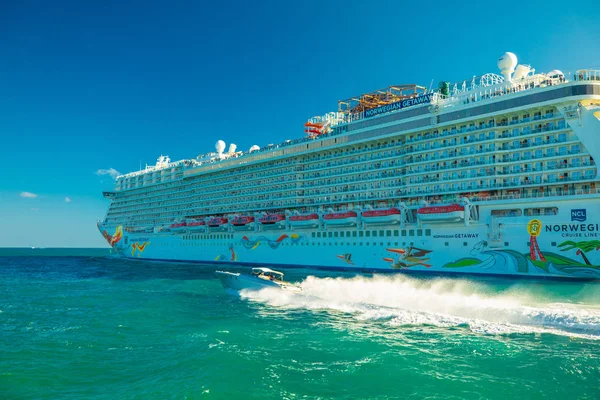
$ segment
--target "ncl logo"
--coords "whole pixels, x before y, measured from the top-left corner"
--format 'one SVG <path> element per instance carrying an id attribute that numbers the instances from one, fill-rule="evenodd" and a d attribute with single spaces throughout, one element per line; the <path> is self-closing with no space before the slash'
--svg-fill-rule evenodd
<path id="1" fill-rule="evenodd" d="M 572 209 L 571 212 L 571 221 L 577 221 L 582 222 L 586 221 L 586 209 Z"/>

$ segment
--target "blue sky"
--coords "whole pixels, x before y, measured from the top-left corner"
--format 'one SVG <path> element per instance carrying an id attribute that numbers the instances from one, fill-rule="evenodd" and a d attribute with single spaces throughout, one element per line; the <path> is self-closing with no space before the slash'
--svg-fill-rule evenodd
<path id="1" fill-rule="evenodd" d="M 95 220 L 102 218 L 108 206 L 100 191 L 112 188 L 111 174 L 98 174 L 99 170 L 130 172 L 166 153 L 175 161 L 212 150 L 217 139 L 236 144 L 240 150 L 303 136 L 302 125 L 309 117 L 336 110 L 338 100 L 393 84 L 416 83 L 426 86 L 443 80 L 456 81 L 496 70 L 496 60 L 504 51 L 511 51 L 541 72 L 557 68 L 566 71 L 600 66 L 600 7 L 593 1 L 579 1 L 571 5 L 548 2 L 499 3 L 486 7 L 477 2 L 453 5 L 448 2 L 350 1 L 255 2 L 141 1 L 24 1 L 0 3 L 0 145 L 3 167 L 0 171 L 0 246 L 104 247 L 105 243 L 95 228 Z"/>

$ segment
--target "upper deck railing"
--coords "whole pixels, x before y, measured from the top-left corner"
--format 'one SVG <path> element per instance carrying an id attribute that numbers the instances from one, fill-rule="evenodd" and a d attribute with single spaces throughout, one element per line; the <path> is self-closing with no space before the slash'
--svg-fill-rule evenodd
<path id="1" fill-rule="evenodd" d="M 590 70 L 579 70 L 575 74 L 561 75 L 549 76 L 541 74 L 526 77 L 520 80 L 512 82 L 503 82 L 495 85 L 474 87 L 451 96 L 438 100 L 437 105 L 442 109 L 447 107 L 471 104 L 521 92 L 528 91 L 534 89 L 567 84 L 572 82 L 585 81 L 596 81 L 600 82 L 600 70 L 588 69 Z"/>
<path id="2" fill-rule="evenodd" d="M 427 94 L 431 96 L 430 112 L 440 112 L 447 108 L 459 107 L 487 101 L 493 101 L 500 97 L 547 87 L 565 85 L 574 82 L 594 81 L 600 83 L 600 70 L 592 69 L 584 69 L 572 74 L 549 76 L 542 74 L 537 74 L 512 82 L 499 82 L 493 79 L 492 84 L 484 83 L 490 81 L 483 79 L 486 75 L 477 83 L 473 79 L 469 87 L 466 80 L 461 86 L 455 85 L 452 95 L 446 96 L 438 92 L 431 92 Z M 210 171 L 271 158 L 284 153 L 279 151 L 299 144 L 322 140 L 345 133 L 344 131 L 333 129 L 329 133 L 320 135 L 316 138 L 306 137 L 286 141 L 276 145 L 271 144 L 250 152 L 238 152 L 233 155 L 221 158 L 202 155 L 197 158 L 206 158 L 202 161 L 194 160 L 180 160 L 160 167 L 148 167 L 143 170 L 121 175 L 116 179 L 132 178 L 137 176 L 181 166 L 185 169 L 204 167 L 203 171 Z M 350 124 L 365 119 L 365 111 L 357 113 L 329 113 L 322 117 L 314 117 L 328 120 L 332 127 Z M 388 112 L 382 115 L 401 112 L 414 107 L 410 107 Z"/>
<path id="3" fill-rule="evenodd" d="M 158 166 L 146 166 L 146 168 L 141 170 L 120 175 L 116 177 L 116 181 L 126 178 L 131 178 L 155 172 L 168 170 L 174 168 L 182 166 L 188 166 L 192 164 L 192 160 L 181 160 L 173 162 L 168 163 Z"/>

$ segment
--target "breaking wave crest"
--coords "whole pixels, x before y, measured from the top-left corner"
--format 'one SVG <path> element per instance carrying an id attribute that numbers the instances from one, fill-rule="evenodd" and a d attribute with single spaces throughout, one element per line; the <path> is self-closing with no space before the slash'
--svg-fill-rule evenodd
<path id="1" fill-rule="evenodd" d="M 600 306 L 541 301 L 530 294 L 510 291 L 490 293 L 489 288 L 476 282 L 438 279 L 425 281 L 403 276 L 386 276 L 343 278 L 318 278 L 310 276 L 302 283 L 303 295 L 297 295 L 276 289 L 266 289 L 259 291 L 242 291 L 241 296 L 249 300 L 284 309 L 302 309 L 350 314 L 356 321 L 379 321 L 391 326 L 411 326 L 426 325 L 440 327 L 466 327 L 474 332 L 486 334 L 545 333 L 600 340 Z"/>

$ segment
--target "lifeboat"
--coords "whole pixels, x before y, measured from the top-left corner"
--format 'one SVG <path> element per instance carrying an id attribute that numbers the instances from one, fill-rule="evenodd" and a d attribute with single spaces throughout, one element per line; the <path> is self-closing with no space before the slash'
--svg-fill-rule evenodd
<path id="1" fill-rule="evenodd" d="M 300 215 L 302 214 L 288 216 L 287 219 L 288 223 L 293 227 L 298 229 L 315 227 L 319 225 L 319 217 L 317 213 L 313 213 L 309 214 Z"/>
<path id="2" fill-rule="evenodd" d="M 263 229 L 280 229 L 285 227 L 286 218 L 284 214 L 270 214 L 262 217 L 258 220 L 261 225 Z"/>
<path id="3" fill-rule="evenodd" d="M 173 232 L 181 232 L 185 230 L 187 225 L 186 222 L 174 222 L 176 223 L 173 223 L 169 226 L 169 230 Z"/>
<path id="4" fill-rule="evenodd" d="M 361 214 L 364 224 L 399 224 L 401 219 L 401 212 L 396 208 L 390 208 L 388 209 L 381 209 L 367 210 L 362 212 Z"/>
<path id="5" fill-rule="evenodd" d="M 255 218 L 252 216 L 236 216 L 231 220 L 230 224 L 232 225 L 234 229 L 239 230 L 246 230 L 253 229 L 255 224 Z"/>
<path id="6" fill-rule="evenodd" d="M 349 226 L 356 225 L 357 221 L 357 213 L 353 211 L 345 211 L 343 212 L 338 212 L 328 213 L 323 216 L 324 223 L 329 226 Z"/>
<path id="7" fill-rule="evenodd" d="M 226 227 L 228 223 L 228 219 L 225 217 L 213 217 L 208 220 L 208 221 L 206 225 L 210 228 L 214 230 L 219 229 L 226 229 Z"/>
<path id="8" fill-rule="evenodd" d="M 187 221 L 186 220 L 188 232 L 189 231 L 202 231 L 205 229 L 206 223 L 204 220 L 200 221 L 192 219 Z"/>
<path id="9" fill-rule="evenodd" d="M 464 207 L 458 204 L 449 204 L 451 205 L 432 206 L 428 206 L 417 209 L 417 216 L 420 221 L 427 222 L 455 222 L 464 220 Z"/>
<path id="10" fill-rule="evenodd" d="M 153 233 L 157 233 L 168 232 L 171 230 L 166 226 L 155 226 L 153 229 Z"/>
<path id="11" fill-rule="evenodd" d="M 125 229 L 127 232 L 137 234 L 146 232 L 146 228 L 144 227 L 126 227 Z"/>

